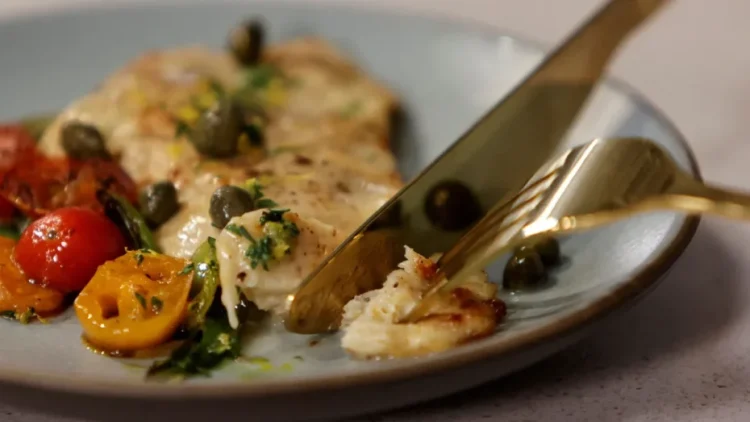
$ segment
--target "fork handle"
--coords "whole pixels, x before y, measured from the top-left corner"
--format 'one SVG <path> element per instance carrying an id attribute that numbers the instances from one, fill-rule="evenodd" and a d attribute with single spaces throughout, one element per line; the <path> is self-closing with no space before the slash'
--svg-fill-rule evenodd
<path id="1" fill-rule="evenodd" d="M 750 220 L 750 194 L 706 184 L 685 175 L 670 189 L 670 201 L 684 211 L 697 214 L 702 213 L 714 214 L 727 218 L 742 220 Z"/>

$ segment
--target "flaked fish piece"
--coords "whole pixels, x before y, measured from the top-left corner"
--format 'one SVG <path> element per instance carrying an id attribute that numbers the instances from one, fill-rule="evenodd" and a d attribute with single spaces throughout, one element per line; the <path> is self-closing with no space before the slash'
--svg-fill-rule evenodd
<path id="1" fill-rule="evenodd" d="M 284 220 L 295 225 L 298 232 L 293 239 L 289 239 L 289 249 L 277 251 L 278 243 L 270 247 L 271 258 L 264 261 L 256 261 L 248 251 L 260 247 L 264 237 L 274 235 L 268 228 L 268 222 L 264 225 L 261 218 L 266 210 L 257 210 L 232 219 L 216 240 L 217 255 L 222 289 L 222 302 L 227 310 L 230 323 L 235 328 L 238 324 L 235 308 L 239 303 L 238 289 L 260 309 L 281 315 L 286 308 L 288 295 L 294 292 L 307 275 L 314 270 L 325 257 L 345 238 L 345 234 L 339 231 L 334 227 L 312 218 L 305 218 L 294 212 L 284 214 Z"/>
<path id="2" fill-rule="evenodd" d="M 472 340 L 490 335 L 506 313 L 503 303 L 496 300 L 497 286 L 489 282 L 485 273 L 481 272 L 469 278 L 450 293 L 437 298 L 432 304 L 427 316 L 413 323 L 398 323 L 399 319 L 410 311 L 432 285 L 436 271 L 435 261 L 424 257 L 407 247 L 405 261 L 400 264 L 398 269 L 389 274 L 382 288 L 359 295 L 345 305 L 342 326 L 343 331 L 342 346 L 352 356 L 363 359 L 413 357 L 443 351 Z"/>

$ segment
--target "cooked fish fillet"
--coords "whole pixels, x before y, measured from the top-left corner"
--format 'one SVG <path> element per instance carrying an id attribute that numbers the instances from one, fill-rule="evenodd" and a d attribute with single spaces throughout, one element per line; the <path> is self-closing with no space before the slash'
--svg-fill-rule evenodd
<path id="1" fill-rule="evenodd" d="M 414 323 L 396 323 L 408 313 L 432 284 L 431 276 L 435 275 L 435 263 L 406 247 L 406 260 L 398 266 L 401 268 L 389 274 L 382 288 L 359 295 L 345 305 L 342 326 L 344 333 L 341 346 L 354 357 L 367 359 L 372 358 L 407 357 L 422 355 L 442 351 L 474 339 L 491 334 L 504 314 L 504 307 L 501 302 L 495 300 L 497 285 L 488 282 L 485 272 L 469 278 L 448 295 L 437 297 L 426 317 Z"/>
<path id="2" fill-rule="evenodd" d="M 245 253 L 251 243 L 248 239 L 227 230 L 222 231 L 216 241 L 217 252 L 222 290 L 222 302 L 228 311 L 230 324 L 235 327 L 239 324 L 234 309 L 240 303 L 236 286 L 240 288 L 248 299 L 255 303 L 258 308 L 280 314 L 285 312 L 287 296 L 296 289 L 301 281 L 318 266 L 325 256 L 332 252 L 339 243 L 345 239 L 346 234 L 338 230 L 334 226 L 323 223 L 314 218 L 305 218 L 296 213 L 289 212 L 283 217 L 297 225 L 299 233 L 289 254 L 280 260 L 271 262 L 267 270 L 259 265 L 254 268 L 250 260 L 246 258 Z M 244 227 L 254 239 L 260 239 L 265 235 L 259 220 L 264 210 L 257 210 L 232 219 L 229 224 Z"/>
<path id="3" fill-rule="evenodd" d="M 176 123 L 173 117 L 182 107 L 188 105 L 193 97 L 200 94 L 208 89 L 207 79 L 215 80 L 227 89 L 236 88 L 241 82 L 241 74 L 231 57 L 222 52 L 215 52 L 199 47 L 187 47 L 171 50 L 149 52 L 135 59 L 106 79 L 94 91 L 75 101 L 62 112 L 45 132 L 39 144 L 41 150 L 50 155 L 64 155 L 60 139 L 62 124 L 71 121 L 80 121 L 95 126 L 104 136 L 108 150 L 119 159 L 121 164 L 134 180 L 140 184 L 169 179 L 180 169 L 189 169 L 195 166 L 200 157 L 185 137 L 175 137 Z"/>
<path id="4" fill-rule="evenodd" d="M 391 113 L 396 106 L 395 95 L 369 77 L 327 43 L 317 39 L 299 39 L 266 48 L 262 65 L 249 71 L 236 65 L 229 54 L 196 47 L 151 52 L 136 59 L 104 81 L 96 90 L 76 101 L 60 114 L 43 136 L 39 147 L 49 155 L 63 155 L 59 130 L 65 122 L 78 120 L 95 126 L 103 133 L 108 148 L 140 186 L 165 179 L 173 181 L 178 189 L 182 210 L 155 233 L 164 253 L 187 258 L 207 236 L 218 236 L 218 230 L 211 226 L 208 211 L 209 198 L 217 187 L 227 184 L 242 184 L 247 179 L 261 173 L 267 183 L 266 196 L 302 215 L 328 223 L 343 231 L 350 231 L 359 224 L 398 188 L 400 181 L 388 143 Z M 176 137 L 177 118 L 183 110 L 209 91 L 211 82 L 218 83 L 224 90 L 233 91 L 255 84 L 253 77 L 264 82 L 253 91 L 268 118 L 264 133 L 267 156 L 255 149 L 245 151 L 238 157 L 221 161 L 203 159 L 185 136 Z"/>

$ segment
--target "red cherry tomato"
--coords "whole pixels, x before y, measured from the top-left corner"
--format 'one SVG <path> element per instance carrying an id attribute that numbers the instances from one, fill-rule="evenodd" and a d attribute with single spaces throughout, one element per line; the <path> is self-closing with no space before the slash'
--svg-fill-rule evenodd
<path id="1" fill-rule="evenodd" d="M 132 202 L 137 201 L 137 191 L 135 183 L 117 163 L 103 160 L 90 160 L 83 162 L 72 161 L 64 158 L 49 158 L 38 154 L 34 159 L 22 165 L 17 165 L 4 172 L 0 190 L 0 194 L 15 204 L 23 213 L 34 218 L 48 213 L 52 210 L 69 207 L 84 207 L 101 211 L 101 205 L 96 198 L 96 192 L 100 189 L 108 189 L 123 196 Z"/>
<path id="2" fill-rule="evenodd" d="M 44 286 L 63 292 L 79 291 L 85 286 L 95 273 L 99 265 L 125 254 L 126 241 L 116 226 L 104 216 L 90 209 L 73 207 L 55 210 L 30 224 L 22 234 L 14 251 L 14 259 L 28 278 Z"/>
<path id="3" fill-rule="evenodd" d="M 133 203 L 137 202 L 137 188 L 134 182 L 118 163 L 108 160 L 94 159 L 81 162 L 62 158 L 50 158 L 37 151 L 34 140 L 26 129 L 18 125 L 0 125 L 0 195 L 26 215 L 35 219 L 56 209 L 70 207 L 85 207 L 101 211 L 101 207 L 96 198 L 96 192 L 100 189 L 108 189 L 123 196 Z M 2 218 L 2 208 L 0 208 L 0 218 Z"/>

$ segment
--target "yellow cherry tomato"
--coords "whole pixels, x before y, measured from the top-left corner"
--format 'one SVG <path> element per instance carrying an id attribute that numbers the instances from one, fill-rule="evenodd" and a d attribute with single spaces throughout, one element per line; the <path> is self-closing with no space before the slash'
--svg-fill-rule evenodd
<path id="1" fill-rule="evenodd" d="M 37 285 L 29 283 L 26 277 L 12 259 L 13 251 L 16 242 L 8 238 L 0 237 L 0 311 L 3 315 L 12 316 L 26 323 L 26 317 L 35 315 L 48 316 L 58 312 L 63 308 L 64 295 L 60 292 Z"/>
<path id="2" fill-rule="evenodd" d="M 134 351 L 154 347 L 168 340 L 185 318 L 192 275 L 186 268 L 188 261 L 163 255 L 153 252 L 139 250 L 129 252 L 119 258 L 101 265 L 92 279 L 80 293 L 75 301 L 75 310 L 84 332 L 85 339 L 94 346 L 110 352 Z"/>

